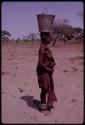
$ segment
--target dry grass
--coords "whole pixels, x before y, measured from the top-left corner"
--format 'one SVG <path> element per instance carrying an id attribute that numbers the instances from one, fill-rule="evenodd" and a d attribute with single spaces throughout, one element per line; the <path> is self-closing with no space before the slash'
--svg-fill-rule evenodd
<path id="1" fill-rule="evenodd" d="M 2 122 L 5 123 L 58 123 L 62 123 L 66 124 L 67 123 L 78 124 L 83 122 L 83 106 L 84 108 L 83 101 L 83 71 L 83 43 L 81 40 L 79 43 L 73 44 L 74 43 L 70 44 L 67 43 L 66 45 L 61 42 L 57 42 L 55 46 L 56 47 L 51 48 L 54 58 L 56 62 L 56 65 L 53 77 L 55 86 L 55 92 L 58 99 L 57 103 L 53 104 L 55 108 L 50 112 L 52 113 L 39 113 L 37 105 L 33 102 L 39 103 L 40 97 L 40 90 L 38 84 L 36 70 L 37 63 L 38 59 L 38 55 L 39 43 L 35 44 L 22 42 L 23 43 L 7 42 L 2 43 L 2 47 L 1 51 L 2 57 L 2 87 L 1 93 L 2 97 Z"/>

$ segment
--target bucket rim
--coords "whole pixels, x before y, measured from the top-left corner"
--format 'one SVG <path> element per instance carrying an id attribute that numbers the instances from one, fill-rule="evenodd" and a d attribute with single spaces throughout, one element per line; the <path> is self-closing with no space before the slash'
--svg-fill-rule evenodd
<path id="1" fill-rule="evenodd" d="M 39 14 L 36 16 L 50 16 L 55 17 L 55 15 L 47 14 Z"/>

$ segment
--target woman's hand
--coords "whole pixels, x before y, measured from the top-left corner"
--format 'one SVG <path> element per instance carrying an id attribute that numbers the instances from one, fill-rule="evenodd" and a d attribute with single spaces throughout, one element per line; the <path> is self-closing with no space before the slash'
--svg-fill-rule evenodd
<path id="1" fill-rule="evenodd" d="M 54 69 L 52 68 L 47 68 L 49 67 L 46 68 L 49 73 L 53 73 L 54 71 Z"/>

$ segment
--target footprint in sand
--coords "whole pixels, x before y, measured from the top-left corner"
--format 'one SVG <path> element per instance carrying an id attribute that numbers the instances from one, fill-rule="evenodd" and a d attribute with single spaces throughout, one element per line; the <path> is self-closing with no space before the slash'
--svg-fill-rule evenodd
<path id="1" fill-rule="evenodd" d="M 10 96 L 14 97 L 16 96 L 12 95 Z"/>
<path id="2" fill-rule="evenodd" d="M 72 99 L 71 102 L 76 102 L 76 99 Z"/>
<path id="3" fill-rule="evenodd" d="M 37 121 L 37 117 L 36 116 L 33 116 L 30 118 L 34 120 Z"/>
<path id="4" fill-rule="evenodd" d="M 56 120 L 53 122 L 57 123 L 59 121 Z"/>
<path id="5" fill-rule="evenodd" d="M 6 72 L 3 72 L 0 74 L 5 75 L 11 75 L 7 70 Z"/>
<path id="6" fill-rule="evenodd" d="M 53 114 L 52 113 L 48 111 L 43 115 L 45 116 Z M 43 111 L 43 113 L 44 113 L 44 112 Z"/>
<path id="7" fill-rule="evenodd" d="M 16 71 L 18 68 L 19 67 L 16 67 Z"/>
<path id="8" fill-rule="evenodd" d="M 14 57 L 14 55 L 10 55 L 13 57 Z"/>
<path id="9" fill-rule="evenodd" d="M 25 91 L 20 88 L 17 89 L 21 92 L 23 92 Z"/>

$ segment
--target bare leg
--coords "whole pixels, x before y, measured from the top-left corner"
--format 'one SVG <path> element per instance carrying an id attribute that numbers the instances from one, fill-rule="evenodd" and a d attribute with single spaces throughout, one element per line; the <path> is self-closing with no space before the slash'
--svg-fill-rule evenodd
<path id="1" fill-rule="evenodd" d="M 53 106 L 53 101 L 57 101 L 57 100 L 54 90 L 54 84 L 53 79 L 51 74 L 50 77 L 50 84 L 48 94 L 48 100 L 47 101 L 48 107 L 52 108 Z"/>
<path id="2" fill-rule="evenodd" d="M 43 87 L 41 90 L 40 99 L 41 97 L 41 101 L 42 105 L 44 103 L 46 103 L 46 91 Z"/>

